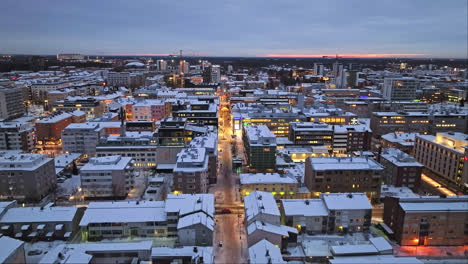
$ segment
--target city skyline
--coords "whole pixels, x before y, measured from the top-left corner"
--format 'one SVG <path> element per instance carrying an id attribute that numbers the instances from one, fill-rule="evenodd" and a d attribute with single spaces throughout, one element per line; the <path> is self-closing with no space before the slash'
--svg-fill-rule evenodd
<path id="1" fill-rule="evenodd" d="M 323 3 L 304 1 L 272 2 L 224 1 L 222 5 L 212 1 L 195 2 L 189 1 L 180 1 L 168 3 L 156 3 L 152 1 L 141 1 L 137 3 L 101 1 L 97 3 L 89 1 L 72 2 L 52 1 L 47 4 L 30 1 L 4 1 L 4 9 L 13 11 L 3 13 L 0 19 L 0 36 L 7 41 L 0 48 L 2 54 L 27 54 L 50 55 L 60 53 L 79 53 L 89 55 L 153 55 L 177 54 L 180 49 L 187 55 L 250 57 L 318 57 L 338 54 L 343 57 L 365 57 L 467 58 L 467 1 L 451 1 L 447 3 L 436 1 L 380 1 L 378 5 L 370 1 L 327 1 Z"/>

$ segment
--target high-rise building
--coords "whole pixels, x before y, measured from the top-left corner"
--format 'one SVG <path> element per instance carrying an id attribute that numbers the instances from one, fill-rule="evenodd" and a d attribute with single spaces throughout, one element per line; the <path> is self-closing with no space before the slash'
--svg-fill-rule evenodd
<path id="1" fill-rule="evenodd" d="M 167 69 L 167 61 L 163 60 L 158 60 L 156 61 L 157 69 L 160 71 L 166 71 Z"/>
<path id="2" fill-rule="evenodd" d="M 322 75 L 323 77 L 324 71 L 324 65 L 321 63 L 314 63 L 314 74 L 317 75 Z"/>
<path id="3" fill-rule="evenodd" d="M 25 110 L 22 94 L 22 89 L 20 88 L 6 87 L 0 86 L 0 119 L 4 119 L 22 116 L 24 114 Z"/>
<path id="4" fill-rule="evenodd" d="M 400 77 L 396 78 L 384 78 L 383 98 L 387 100 L 412 100 L 416 99 L 416 91 L 419 87 L 419 83 L 417 79 L 409 77 Z"/>
<path id="5" fill-rule="evenodd" d="M 204 69 L 203 74 L 203 82 L 206 83 L 219 83 L 221 79 L 221 75 L 220 66 L 218 65 L 212 65 Z"/>

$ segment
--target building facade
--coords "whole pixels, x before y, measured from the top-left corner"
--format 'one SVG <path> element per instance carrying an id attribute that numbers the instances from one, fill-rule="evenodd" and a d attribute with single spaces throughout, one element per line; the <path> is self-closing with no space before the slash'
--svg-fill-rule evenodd
<path id="1" fill-rule="evenodd" d="M 465 165 L 468 158 L 465 154 L 465 147 L 468 146 L 468 135 L 462 133 L 448 132 L 446 133 L 438 133 L 434 136 L 430 135 L 422 135 L 416 136 L 415 149 L 415 158 L 430 171 L 445 181 L 455 185 L 463 190 L 468 183 L 468 169 Z"/>
<path id="2" fill-rule="evenodd" d="M 245 126 L 243 132 L 243 138 L 245 153 L 249 170 L 256 171 L 271 171 L 275 170 L 276 166 L 276 138 L 274 134 L 264 124 L 259 126 Z"/>
<path id="3" fill-rule="evenodd" d="M 445 197 L 431 197 L 405 198 L 390 197 L 386 197 L 384 201 L 384 212 L 383 219 L 385 224 L 390 227 L 394 234 L 395 241 L 402 246 L 460 246 L 468 244 L 468 205 L 468 198 L 464 196 Z"/>
<path id="4" fill-rule="evenodd" d="M 34 201 L 38 201 L 54 190 L 56 187 L 56 178 L 54 160 L 42 154 L 23 154 L 16 152 L 2 152 L 0 155 L 0 197 L 4 199 L 8 198 L 23 201 L 27 200 Z"/>
<path id="5" fill-rule="evenodd" d="M 127 195 L 134 186 L 135 180 L 134 181 L 135 176 L 132 162 L 132 158 L 128 157 L 114 156 L 109 156 L 105 157 L 99 157 L 91 158 L 88 163 L 83 166 L 80 170 L 81 182 L 81 187 L 85 198 L 112 197 L 126 197 Z"/>
<path id="6" fill-rule="evenodd" d="M 331 192 L 332 193 L 344 193 L 361 192 L 365 193 L 371 200 L 375 201 L 379 199 L 380 195 L 381 175 L 384 168 L 371 158 L 363 158 L 347 157 L 343 158 L 337 157 L 332 157 L 328 158 L 307 158 L 305 165 L 305 185 L 316 197 L 321 193 Z"/>
<path id="7" fill-rule="evenodd" d="M 380 163 L 384 168 L 382 175 L 383 181 L 388 185 L 392 185 L 398 187 L 408 187 L 414 190 L 418 190 L 420 186 L 421 182 L 421 176 L 422 170 L 424 166 L 418 162 L 417 162 L 415 158 L 397 149 L 391 148 L 385 148 L 383 152 L 380 157 Z"/>

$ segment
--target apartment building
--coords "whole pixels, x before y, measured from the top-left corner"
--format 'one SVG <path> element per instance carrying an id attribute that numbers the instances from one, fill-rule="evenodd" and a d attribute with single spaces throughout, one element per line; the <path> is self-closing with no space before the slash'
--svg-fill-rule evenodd
<path id="1" fill-rule="evenodd" d="M 0 86 L 0 119 L 7 119 L 21 116 L 25 113 L 25 109 L 22 92 L 22 88 L 6 87 Z"/>
<path id="2" fill-rule="evenodd" d="M 8 236 L 27 241 L 36 240 L 68 240 L 79 231 L 78 224 L 80 219 L 83 214 L 84 208 L 79 209 L 75 207 L 45 206 L 43 207 L 16 207 L 8 209 L 4 215 L 0 219 L 0 224 L 2 227 L 2 234 Z"/>
<path id="3" fill-rule="evenodd" d="M 391 148 L 385 148 L 380 156 L 380 163 L 384 168 L 382 175 L 382 179 L 386 184 L 391 185 L 398 187 L 408 187 L 414 190 L 418 190 L 420 186 L 421 182 L 421 174 L 424 166 L 418 162 L 417 162 L 415 158 L 397 149 Z"/>
<path id="4" fill-rule="evenodd" d="M 259 126 L 245 126 L 243 132 L 243 140 L 245 152 L 246 157 L 249 170 L 254 171 L 271 171 L 275 170 L 276 166 L 276 137 L 264 124 Z"/>
<path id="5" fill-rule="evenodd" d="M 62 140 L 62 149 L 69 152 L 85 154 L 85 155 L 94 156 L 96 153 L 96 147 L 100 138 L 104 133 L 103 127 L 101 127 L 99 123 L 72 123 L 65 127 L 61 134 Z"/>
<path id="6" fill-rule="evenodd" d="M 35 147 L 36 139 L 36 135 L 35 130 L 32 124 L 24 122 L 0 122 L 0 150 L 17 150 L 25 152 L 30 152 L 34 151 Z"/>
<path id="7" fill-rule="evenodd" d="M 276 200 L 294 198 L 297 192 L 299 183 L 295 178 L 291 178 L 284 174 L 272 173 L 245 173 L 240 175 L 240 193 L 242 198 L 243 198 L 251 193 L 256 190 L 259 191 L 269 192 L 273 194 Z"/>
<path id="8" fill-rule="evenodd" d="M 294 122 L 290 124 L 289 140 L 291 141 L 296 145 L 301 145 L 324 146 L 328 148 L 330 152 L 343 154 L 354 151 L 362 151 L 369 150 L 372 134 L 369 128 L 365 125 L 330 125 L 325 123 L 315 122 Z"/>
<path id="9" fill-rule="evenodd" d="M 157 163 L 156 156 L 158 146 L 157 145 L 157 138 L 155 137 L 153 132 L 125 132 L 125 136 L 117 135 L 112 135 L 101 137 L 96 146 L 96 157 L 114 156 L 117 155 L 124 157 L 131 157 L 134 161 L 133 165 L 135 168 L 148 169 L 155 168 Z"/>
<path id="10" fill-rule="evenodd" d="M 66 112 L 81 111 L 85 113 L 87 118 L 93 118 L 101 116 L 105 113 L 106 106 L 105 102 L 93 97 L 92 97 L 70 96 L 63 100 L 59 100 L 54 103 L 52 107 L 52 111 L 57 112 L 61 111 Z"/>
<path id="11" fill-rule="evenodd" d="M 37 139 L 37 143 L 40 147 L 45 148 L 59 148 L 61 145 L 62 132 L 69 124 L 74 123 L 82 123 L 86 121 L 85 116 L 78 112 L 74 114 L 72 113 L 58 113 L 49 117 L 40 120 L 35 123 L 35 127 Z"/>
<path id="12" fill-rule="evenodd" d="M 296 241 L 298 230 L 295 228 L 280 224 L 280 213 L 274 197 L 271 193 L 260 191 L 254 191 L 244 198 L 245 212 L 245 220 L 244 218 L 247 234 L 247 243 L 249 247 L 264 239 L 277 246 L 283 248 L 290 241 Z"/>
<path id="13" fill-rule="evenodd" d="M 289 226 L 296 227 L 301 233 L 314 234 L 330 234 L 354 232 L 361 232 L 369 229 L 371 221 L 372 207 L 367 197 L 364 193 L 332 193 L 328 194 L 322 194 L 319 199 L 282 199 L 280 207 L 283 222 Z"/>
<path id="14" fill-rule="evenodd" d="M 91 158 L 88 163 L 83 166 L 80 170 L 81 186 L 85 198 L 110 197 L 126 197 L 127 195 L 134 186 L 134 178 L 135 176 L 131 157 L 111 156 L 104 157 L 99 157 Z"/>
<path id="15" fill-rule="evenodd" d="M 36 102 L 45 102 L 43 101 L 48 99 L 47 98 L 48 93 L 52 91 L 64 89 L 73 86 L 72 82 L 66 81 L 41 81 L 43 82 L 38 82 L 31 85 L 31 90 L 32 100 Z"/>
<path id="16" fill-rule="evenodd" d="M 386 197 L 384 201 L 384 212 L 383 219 L 385 224 L 390 227 L 398 244 L 402 246 L 462 246 L 468 244 L 468 196 L 454 196 L 452 197 L 428 197 L 408 198 Z"/>
<path id="17" fill-rule="evenodd" d="M 455 109 L 447 109 L 445 110 L 437 110 L 426 112 L 373 112 L 371 118 L 370 127 L 375 136 L 379 137 L 385 134 L 396 132 L 397 133 L 405 132 L 406 133 L 434 134 L 438 132 L 455 132 L 468 133 L 468 111 Z"/>
<path id="18" fill-rule="evenodd" d="M 420 135 L 416 136 L 415 149 L 415 159 L 431 172 L 443 180 L 460 188 L 461 189 L 465 189 L 468 184 L 468 172 L 467 161 L 468 159 L 465 153 L 468 145 L 468 135 L 466 134 L 454 132 L 445 132 L 434 135 Z"/>
<path id="19" fill-rule="evenodd" d="M 205 148 L 201 147 L 195 148 L 189 147 L 181 150 L 177 157 L 177 161 L 173 171 L 173 187 L 175 191 L 182 193 L 208 193 L 208 174 L 209 166 L 208 168 L 209 158 Z"/>
<path id="20" fill-rule="evenodd" d="M 218 137 L 216 133 L 208 133 L 202 136 L 198 136 L 192 139 L 190 143 L 190 147 L 197 148 L 205 148 L 205 152 L 208 157 L 208 180 L 209 184 L 215 184 L 217 181 L 217 175 L 218 153 Z"/>
<path id="21" fill-rule="evenodd" d="M 168 241 L 177 242 L 185 246 L 212 246 L 212 242 L 214 226 L 214 196 L 210 194 L 182 195 L 184 194 L 174 195 L 170 194 L 165 201 L 129 201 L 107 202 L 91 202 L 86 210 L 80 223 L 82 233 L 82 237 L 86 240 L 96 240 L 133 237 L 133 236 L 153 238 L 164 238 Z"/>
<path id="22" fill-rule="evenodd" d="M 315 197 L 322 193 L 328 192 L 333 193 L 344 193 L 361 192 L 365 193 L 371 200 L 375 201 L 379 199 L 380 195 L 381 174 L 384 168 L 378 163 L 371 158 L 363 157 L 328 157 L 324 158 L 308 158 L 305 163 L 305 184 Z"/>
<path id="23" fill-rule="evenodd" d="M 408 154 L 413 155 L 414 153 L 414 149 L 415 139 L 418 134 L 419 136 L 419 133 L 389 133 L 381 136 L 381 140 L 380 141 L 382 148 L 395 148 L 400 150 Z"/>
<path id="24" fill-rule="evenodd" d="M 0 152 L 0 199 L 13 199 L 23 201 L 38 201 L 44 197 L 56 188 L 56 178 L 54 160 L 42 154 L 22 154 L 14 151 L 12 152 L 7 151 L 5 152 Z"/>

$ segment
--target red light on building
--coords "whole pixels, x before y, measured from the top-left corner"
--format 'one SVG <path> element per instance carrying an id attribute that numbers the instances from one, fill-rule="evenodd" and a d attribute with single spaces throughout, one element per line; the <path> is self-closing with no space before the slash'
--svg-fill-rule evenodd
<path id="1" fill-rule="evenodd" d="M 103 81 L 102 86 L 106 86 L 106 82 L 104 82 Z"/>
<path id="2" fill-rule="evenodd" d="M 465 156 L 464 159 L 466 161 L 468 161 L 468 156 Z"/>
<path id="3" fill-rule="evenodd" d="M 331 100 L 327 103 L 332 104 L 333 104 L 333 101 Z"/>

